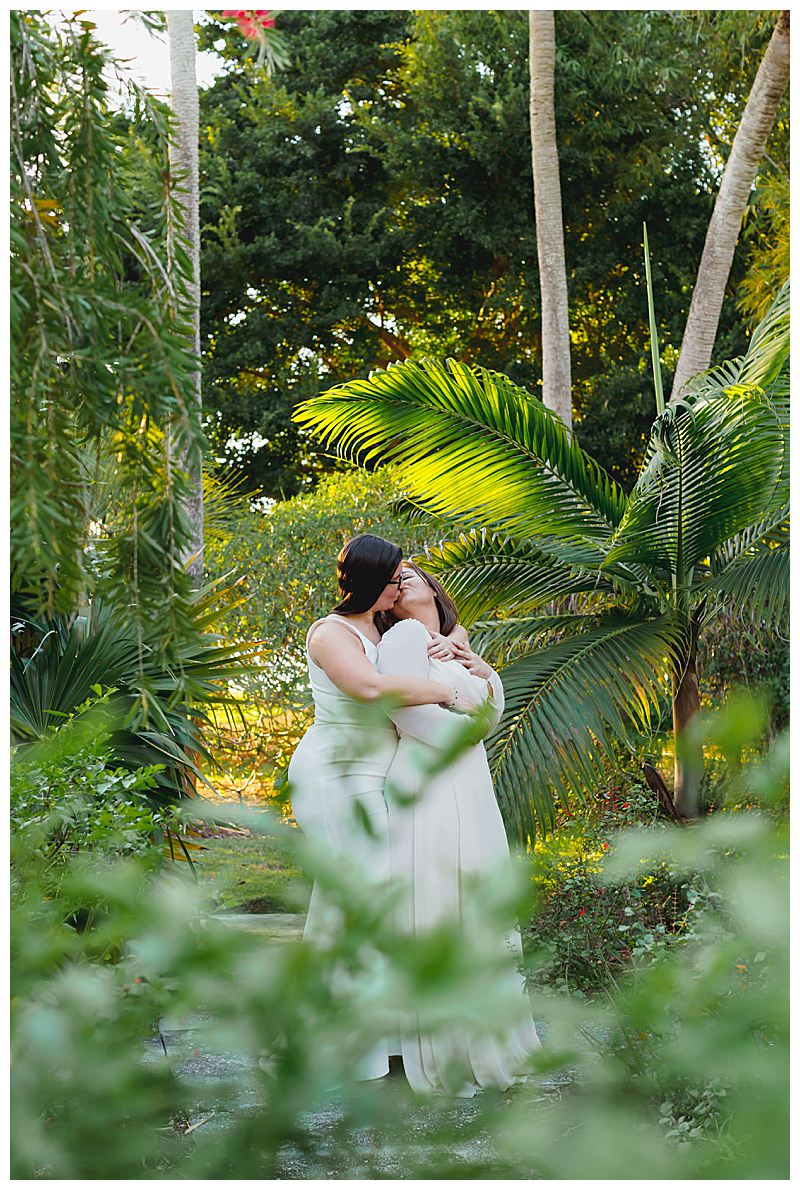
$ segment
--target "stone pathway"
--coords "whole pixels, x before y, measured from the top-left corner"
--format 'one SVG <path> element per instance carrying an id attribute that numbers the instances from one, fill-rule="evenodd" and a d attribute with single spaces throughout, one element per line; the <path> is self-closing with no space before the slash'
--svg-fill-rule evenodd
<path id="1" fill-rule="evenodd" d="M 215 1023 L 213 1013 L 197 1013 L 181 1020 L 163 1016 L 159 1023 L 161 1033 L 145 1041 L 144 1062 L 161 1063 L 164 1059 L 164 1048 L 175 1074 L 198 1088 L 198 1101 L 190 1122 L 199 1128 L 192 1140 L 231 1127 L 240 1115 L 258 1111 L 262 1105 L 259 1070 L 250 1055 L 221 1050 L 215 1042 Z M 312 1142 L 313 1155 L 287 1144 L 281 1154 L 280 1178 L 404 1177 L 402 1151 L 377 1147 L 366 1128 L 364 1139 L 352 1133 L 351 1153 L 342 1154 L 342 1136 L 338 1129 L 347 1114 L 341 1095 L 334 1093 L 314 1111 L 304 1113 L 300 1123 Z M 232 928 L 260 935 L 272 946 L 302 938 L 304 914 L 240 914 L 227 912 L 212 915 Z M 491 1134 L 482 1135 L 465 1137 L 465 1143 L 448 1152 L 450 1160 L 467 1168 L 492 1160 Z M 427 1133 L 440 1113 L 423 1104 L 407 1118 L 402 1148 L 412 1141 L 416 1152 L 424 1157 Z M 455 1133 L 468 1130 L 482 1107 L 479 1098 L 453 1101 L 448 1110 L 450 1125 Z M 560 1096 L 573 1080 L 572 1071 L 564 1070 L 532 1087 L 533 1097 L 543 1102 Z M 379 1093 L 390 1095 L 404 1077 L 401 1070 L 393 1071 L 377 1085 Z M 370 1162 L 360 1174 L 357 1167 L 360 1153 L 369 1153 Z M 546 1042 L 548 1025 L 536 1020 L 537 1033 Z M 337 1169 L 344 1158 L 347 1167 Z"/>

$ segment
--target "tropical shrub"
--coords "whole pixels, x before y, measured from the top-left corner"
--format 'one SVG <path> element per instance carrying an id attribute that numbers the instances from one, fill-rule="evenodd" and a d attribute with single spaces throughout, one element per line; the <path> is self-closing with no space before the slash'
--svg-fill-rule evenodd
<path id="1" fill-rule="evenodd" d="M 515 641 L 522 651 L 503 670 L 507 710 L 490 747 L 496 782 L 509 829 L 522 840 L 553 826 L 553 795 L 586 797 L 603 778 L 603 763 L 632 727 L 646 733 L 665 693 L 670 697 L 675 738 L 675 803 L 685 818 L 697 816 L 703 761 L 687 728 L 699 709 L 697 647 L 704 625 L 725 609 L 764 631 L 782 620 L 786 609 L 788 569 L 788 415 L 789 287 L 788 281 L 753 336 L 745 356 L 694 378 L 686 397 L 661 409 L 653 425 L 642 471 L 629 496 L 578 445 L 551 411 L 504 375 L 452 361 L 406 361 L 334 388 L 299 405 L 295 418 L 341 454 L 364 464 L 397 463 L 411 504 L 467 530 L 427 556 L 455 599 L 467 625 L 500 611 L 508 618 L 491 625 L 481 644 Z M 560 628 L 563 639 L 540 648 L 541 633 Z"/>
<path id="2" fill-rule="evenodd" d="M 146 636 L 137 635 L 124 616 L 98 601 L 81 617 L 32 618 L 18 608 L 13 625 L 11 663 L 11 741 L 21 746 L 43 738 L 94 695 L 107 691 L 107 704 L 115 722 L 108 741 L 116 764 L 131 771 L 155 765 L 150 795 L 161 805 L 193 794 L 203 775 L 199 766 L 212 764 L 214 721 L 211 712 L 237 707 L 227 685 L 242 675 L 258 646 L 245 647 L 227 644 L 215 629 L 215 622 L 241 598 L 236 586 L 223 588 L 218 583 L 192 595 L 188 605 L 192 615 L 192 636 L 173 637 L 166 650 L 159 636 L 159 624 L 152 625 Z"/>
<path id="3" fill-rule="evenodd" d="M 705 883 L 699 873 L 690 878 L 666 856 L 662 863 L 628 883 L 606 883 L 605 874 L 606 861 L 613 859 L 615 838 L 629 827 L 646 826 L 654 832 L 668 827 L 655 794 L 637 775 L 616 772 L 591 804 L 574 812 L 565 809 L 559 816 L 555 831 L 537 840 L 533 852 L 538 907 L 526 931 L 527 944 L 537 955 L 536 967 L 528 972 L 532 986 L 555 987 L 578 997 L 593 996 L 614 985 L 617 977 L 634 961 L 647 961 L 680 939 L 687 927 L 687 916 Z"/>

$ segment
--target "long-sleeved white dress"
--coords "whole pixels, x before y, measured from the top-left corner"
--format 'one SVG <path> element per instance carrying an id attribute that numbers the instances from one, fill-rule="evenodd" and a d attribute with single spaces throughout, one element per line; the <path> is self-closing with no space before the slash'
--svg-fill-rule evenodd
<path id="1" fill-rule="evenodd" d="M 400 739 L 386 776 L 391 881 L 405 890 L 399 913 L 399 929 L 418 936 L 446 922 L 459 923 L 466 946 L 479 946 L 480 895 L 471 882 L 475 877 L 498 877 L 510 863 L 508 843 L 482 742 L 471 746 L 436 774 L 425 774 L 452 736 L 454 715 L 438 706 L 402 707 L 391 715 Z M 499 1020 L 489 1022 L 477 1032 L 464 1029 L 421 1031 L 415 1014 L 406 1014 L 400 1024 L 400 1044 L 405 1074 L 417 1092 L 437 1091 L 468 1097 L 487 1085 L 504 1089 L 523 1078 L 531 1056 L 540 1046 L 522 976 L 517 969 L 522 957 L 519 929 L 511 927 L 492 943 L 492 960 L 498 961 L 498 948 L 508 951 L 496 984 L 506 1012 L 511 1004 L 513 1021 L 505 1030 Z M 418 620 L 403 620 L 392 627 L 379 642 L 376 666 L 380 674 L 398 674 L 448 683 L 473 702 L 488 698 L 493 713 L 492 730 L 503 712 L 503 691 L 499 677 L 493 673 L 491 685 L 467 671 L 459 662 L 430 660 L 426 650 L 432 636 Z M 414 798 L 395 798 L 393 790 Z"/>

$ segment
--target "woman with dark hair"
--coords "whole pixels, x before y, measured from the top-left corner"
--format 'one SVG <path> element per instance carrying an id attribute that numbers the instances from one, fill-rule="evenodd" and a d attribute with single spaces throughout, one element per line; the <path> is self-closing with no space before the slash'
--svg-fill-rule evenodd
<path id="1" fill-rule="evenodd" d="M 398 735 L 389 717 L 369 714 L 369 704 L 389 693 L 406 706 L 431 706 L 451 720 L 451 710 L 468 711 L 478 706 L 447 680 L 379 674 L 375 666 L 380 635 L 374 617 L 391 609 L 399 598 L 402 581 L 402 552 L 398 546 L 370 533 L 355 536 L 342 548 L 337 561 L 337 576 L 342 597 L 331 614 L 311 624 L 306 639 L 308 666 L 316 717 L 295 749 L 288 771 L 294 817 L 309 839 L 323 844 L 329 855 L 340 857 L 349 870 L 358 867 L 366 888 L 371 880 L 379 884 L 389 879 L 387 810 L 383 792 L 386 775 L 398 745 Z M 323 943 L 337 920 L 314 885 L 303 938 Z M 362 1078 L 373 1078 L 388 1073 L 388 1047 L 382 1044 L 364 1061 Z M 433 656 L 453 651 L 439 641 L 430 642 Z"/>
<path id="2" fill-rule="evenodd" d="M 462 929 L 465 946 L 485 947 L 486 965 L 496 963 L 498 1017 L 471 1034 L 463 1028 L 432 1032 L 423 1029 L 413 1014 L 401 1026 L 400 1046 L 406 1077 L 414 1090 L 472 1096 L 478 1088 L 492 1086 L 504 1089 L 523 1078 L 532 1054 L 540 1047 L 522 974 L 517 970 L 522 958 L 520 932 L 511 922 L 506 933 L 481 943 L 481 880 L 501 877 L 510 860 L 508 844 L 482 741 L 467 747 L 444 767 L 436 760 L 452 743 L 453 718 L 435 704 L 402 707 L 391 714 L 400 739 L 386 776 L 391 882 L 401 892 L 399 929 L 417 937 L 447 922 Z M 458 622 L 456 605 L 438 581 L 415 564 L 406 562 L 401 569 L 401 594 L 383 614 L 394 622 L 383 634 L 378 651 L 377 670 L 384 678 L 453 683 L 464 702 L 482 703 L 487 711 L 487 733 L 497 725 L 504 706 L 503 686 L 497 673 L 470 649 L 467 634 Z M 428 646 L 437 633 L 450 633 L 457 656 L 450 661 L 428 656 Z"/>

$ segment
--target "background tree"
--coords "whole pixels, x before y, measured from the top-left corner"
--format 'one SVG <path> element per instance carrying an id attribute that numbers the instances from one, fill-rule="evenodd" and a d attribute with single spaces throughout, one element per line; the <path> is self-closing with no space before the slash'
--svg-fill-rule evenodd
<path id="1" fill-rule="evenodd" d="M 747 201 L 789 80 L 789 12 L 782 10 L 760 65 L 732 145 L 707 233 L 673 383 L 673 398 L 679 396 L 692 376 L 707 369 L 710 364 L 725 290 Z"/>
<path id="2" fill-rule="evenodd" d="M 180 219 L 170 227 L 169 249 L 172 262 L 180 250 L 187 251 L 191 278 L 189 286 L 186 316 L 191 328 L 189 345 L 197 360 L 197 367 L 192 376 L 192 401 L 199 421 L 202 417 L 202 380 L 200 366 L 200 292 L 199 155 L 199 103 L 196 76 L 196 45 L 192 10 L 168 10 L 166 15 L 169 44 L 173 133 L 170 143 L 170 174 L 180 213 Z M 195 450 L 180 461 L 192 477 L 187 509 L 192 529 L 191 540 L 188 545 L 187 567 L 196 586 L 203 580 L 203 505 L 202 454 Z"/>
<path id="3" fill-rule="evenodd" d="M 102 593 L 142 638 L 145 622 L 165 649 L 190 623 L 189 585 L 180 561 L 192 533 L 184 513 L 189 477 L 168 457 L 167 427 L 180 452 L 201 450 L 202 436 L 192 393 L 192 362 L 186 350 L 186 300 L 191 278 L 186 255 L 177 255 L 172 272 L 165 271 L 167 227 L 179 214 L 167 186 L 168 110 L 122 74 L 118 76 L 130 119 L 148 150 L 132 152 L 125 121 L 115 119 L 109 105 L 109 76 L 116 74 L 109 53 L 94 39 L 92 22 L 72 17 L 55 28 L 35 12 L 12 14 L 11 198 L 11 313 L 12 591 L 31 613 L 75 615 L 88 596 Z"/>
<path id="4" fill-rule="evenodd" d="M 202 297 L 207 410 L 217 454 L 241 470 L 253 491 L 278 496 L 301 489 L 332 464 L 289 419 L 294 403 L 331 383 L 362 375 L 395 359 L 450 355 L 500 370 L 536 394 L 541 376 L 539 282 L 530 196 L 528 15 L 487 11 L 359 12 L 283 12 L 278 20 L 293 49 L 293 64 L 270 82 L 241 59 L 242 40 L 225 23 L 210 21 L 202 43 L 220 47 L 228 68 L 201 97 L 204 130 L 201 151 L 204 273 L 215 280 Z M 641 241 L 642 218 L 650 227 L 665 382 L 669 387 L 714 196 L 752 80 L 750 62 L 762 55 L 776 18 L 769 12 L 568 12 L 559 13 L 556 116 L 571 313 L 573 415 L 577 437 L 625 486 L 633 483 L 649 430 L 652 409 Z M 719 359 L 735 356 L 746 344 L 745 321 L 735 304 L 734 288 L 760 257 L 753 254 L 774 216 L 762 210 L 763 189 L 754 191 L 723 306 L 716 350 Z M 779 176 L 789 155 L 785 100 L 758 176 Z"/>
<path id="5" fill-rule="evenodd" d="M 554 11 L 548 10 L 532 10 L 529 15 L 531 92 L 530 103 L 531 138 L 537 255 L 539 269 L 542 328 L 542 400 L 571 430 L 572 414 L 569 318 L 558 154 L 555 115 L 555 72 L 556 50 Z"/>

